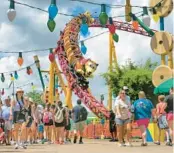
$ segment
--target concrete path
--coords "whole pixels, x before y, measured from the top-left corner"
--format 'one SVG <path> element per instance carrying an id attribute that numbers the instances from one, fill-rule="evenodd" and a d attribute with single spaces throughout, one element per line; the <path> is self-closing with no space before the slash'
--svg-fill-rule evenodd
<path id="1" fill-rule="evenodd" d="M 118 147 L 116 143 L 111 143 L 105 140 L 84 140 L 85 144 L 81 145 L 77 144 L 73 144 L 59 145 L 54 145 L 56 144 L 50 145 L 44 144 L 43 146 L 42 144 L 27 146 L 29 147 L 25 150 L 23 149 L 15 150 L 14 147 L 10 146 L 9 147 L 5 146 L 0 146 L 0 153 L 172 153 L 173 148 L 171 147 L 165 146 L 165 144 L 163 144 L 160 146 L 155 145 L 151 143 L 146 147 L 142 147 L 141 148 L 140 143 L 133 143 L 134 146 L 130 148 L 131 147 Z"/>

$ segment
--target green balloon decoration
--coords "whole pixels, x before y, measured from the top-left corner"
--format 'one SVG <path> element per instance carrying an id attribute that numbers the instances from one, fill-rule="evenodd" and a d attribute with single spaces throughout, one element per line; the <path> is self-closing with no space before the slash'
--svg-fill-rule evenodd
<path id="1" fill-rule="evenodd" d="M 107 24 L 108 18 L 108 16 L 106 12 L 106 5 L 105 4 L 101 4 L 101 12 L 99 16 L 99 19 L 102 26 L 103 24 L 103 26 Z"/>
<path id="2" fill-rule="evenodd" d="M 54 20 L 50 19 L 49 19 L 47 23 L 48 28 L 52 33 L 54 31 L 56 24 Z"/>
<path id="3" fill-rule="evenodd" d="M 119 36 L 115 33 L 114 35 L 113 33 L 113 40 L 116 42 L 120 41 L 119 40 Z"/>

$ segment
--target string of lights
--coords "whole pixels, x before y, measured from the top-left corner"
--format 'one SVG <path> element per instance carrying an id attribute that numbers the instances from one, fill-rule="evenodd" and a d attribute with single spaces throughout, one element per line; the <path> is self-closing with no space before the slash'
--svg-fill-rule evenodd
<path id="1" fill-rule="evenodd" d="M 25 67 L 21 68 L 17 70 L 10 71 L 6 72 L 0 72 L 0 74 L 10 74 L 16 71 L 17 72 L 21 71 L 29 67 L 33 67 L 31 66 L 35 65 L 35 63 L 33 63 Z"/>
<path id="2" fill-rule="evenodd" d="M 101 5 L 101 3 L 94 2 L 90 2 L 85 0 L 69 0 L 71 1 L 85 3 L 95 5 Z M 162 0 L 155 5 L 156 6 L 151 7 L 145 6 L 141 6 L 131 5 L 131 7 L 141 8 L 145 7 L 148 8 L 152 8 L 156 7 L 164 1 L 165 0 Z M 119 7 L 117 8 L 125 7 L 125 5 L 121 5 L 111 4 L 104 4 L 108 7 Z"/>
<path id="3" fill-rule="evenodd" d="M 24 84 L 23 84 L 19 86 L 14 86 L 14 88 L 21 88 L 31 85 L 33 85 L 33 82 L 29 82 Z M 4 89 L 5 90 L 11 89 L 8 87 L 4 88 L 1 88 L 0 90 Z"/>
<path id="4" fill-rule="evenodd" d="M 16 51 L 4 51 L 0 50 L 0 53 L 5 53 L 9 54 L 14 53 L 20 53 L 18 52 L 25 53 L 38 52 L 42 52 L 49 51 L 50 48 L 45 48 L 47 49 L 40 49 L 30 50 Z"/>

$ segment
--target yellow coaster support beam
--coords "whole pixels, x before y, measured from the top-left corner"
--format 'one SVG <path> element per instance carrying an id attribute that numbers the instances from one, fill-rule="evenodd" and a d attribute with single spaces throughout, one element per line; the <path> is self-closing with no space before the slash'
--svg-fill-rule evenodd
<path id="1" fill-rule="evenodd" d="M 68 84 L 67 91 L 65 102 L 69 109 L 72 109 L 73 108 L 72 101 L 72 91 L 69 85 Z"/>
<path id="2" fill-rule="evenodd" d="M 50 70 L 49 75 L 50 73 L 49 86 L 49 103 L 52 104 L 54 103 L 54 64 L 52 61 L 50 64 Z"/>
<path id="3" fill-rule="evenodd" d="M 55 69 L 55 71 L 58 76 L 60 83 L 61 86 L 66 97 L 67 93 L 66 86 L 64 83 L 63 79 L 61 75 L 61 72 L 58 67 L 55 61 L 53 62 Z"/>
<path id="4" fill-rule="evenodd" d="M 113 69 L 112 62 L 113 64 L 112 58 L 113 60 L 113 43 L 112 34 L 109 34 L 109 70 L 111 73 Z M 108 91 L 108 109 L 111 110 L 112 108 L 112 93 L 111 86 L 109 86 Z"/>

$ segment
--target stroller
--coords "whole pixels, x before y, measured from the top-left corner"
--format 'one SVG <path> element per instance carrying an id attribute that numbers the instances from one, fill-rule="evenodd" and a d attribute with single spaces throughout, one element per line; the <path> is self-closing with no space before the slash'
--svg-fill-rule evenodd
<path id="1" fill-rule="evenodd" d="M 5 131 L 4 133 L 5 127 L 5 123 L 4 119 L 0 118 L 0 144 L 4 144 L 6 142 L 5 137 Z"/>

